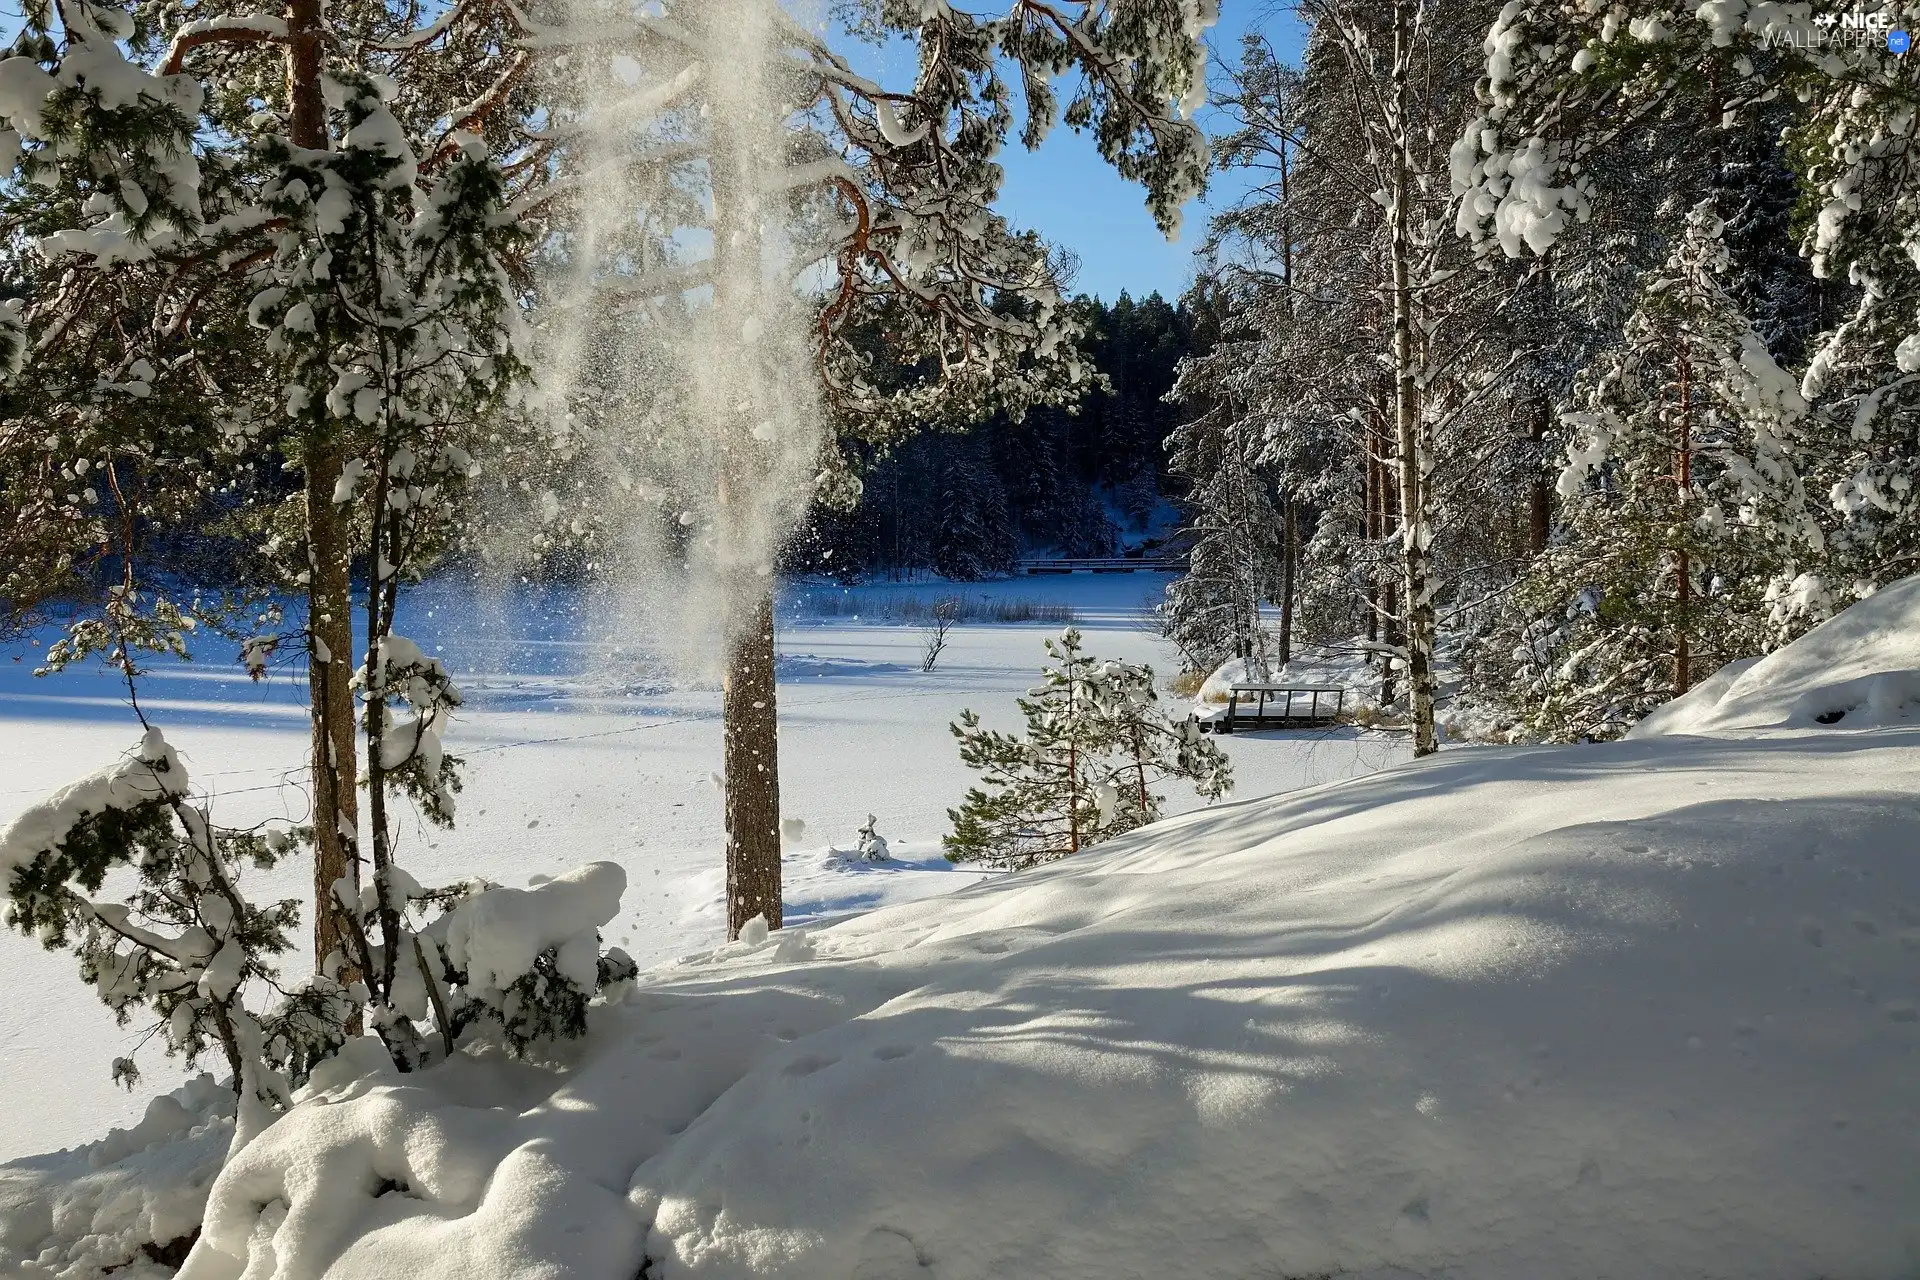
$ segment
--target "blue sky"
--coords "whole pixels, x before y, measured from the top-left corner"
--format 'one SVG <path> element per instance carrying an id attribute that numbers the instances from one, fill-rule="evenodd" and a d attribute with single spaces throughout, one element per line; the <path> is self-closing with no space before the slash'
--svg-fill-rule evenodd
<path id="1" fill-rule="evenodd" d="M 1205 236 L 1208 208 L 1199 201 L 1187 206 L 1180 239 L 1170 244 L 1154 225 L 1139 189 L 1119 178 L 1100 158 L 1089 137 L 1078 135 L 1059 125 L 1038 152 L 1029 153 L 1015 143 L 1002 158 L 1007 175 L 1000 208 L 1018 226 L 1035 228 L 1049 239 L 1075 250 L 1082 262 L 1074 289 L 1112 301 L 1123 289 L 1137 298 L 1158 291 L 1171 302 L 1185 289 L 1192 276 L 1192 255 Z M 1237 62 L 1241 36 L 1248 28 L 1265 30 L 1285 55 L 1297 52 L 1301 42 L 1293 16 L 1267 5 L 1225 3 L 1221 20 L 1208 37 L 1215 58 Z M 1215 199 L 1230 196 L 1231 179 L 1216 179 Z M 1214 121 L 1203 111 L 1199 123 L 1210 131 Z M 1210 67 L 1210 83 L 1218 82 L 1218 71 Z"/>
<path id="2" fill-rule="evenodd" d="M 1058 125 L 1038 151 L 1029 153 L 1014 140 L 1000 158 L 1007 173 L 999 208 L 1018 227 L 1036 229 L 1049 240 L 1072 249 L 1081 259 L 1074 290 L 1112 300 L 1124 290 L 1139 298 L 1157 291 L 1171 301 L 1185 289 L 1192 276 L 1192 255 L 1205 236 L 1209 208 L 1198 200 L 1187 207 L 1180 239 L 1170 244 L 1154 225 L 1139 188 L 1119 178 L 1099 156 L 1090 138 Z M 1284 55 L 1297 54 L 1302 41 L 1293 15 L 1273 0 L 1237 4 L 1224 0 L 1221 22 L 1208 34 L 1214 60 L 1237 61 L 1241 37 L 1249 29 L 1265 29 Z M 847 50 L 855 63 L 891 85 L 912 76 L 913 64 L 910 48 L 902 42 L 881 50 Z M 1218 180 L 1214 199 L 1230 195 L 1230 180 Z M 1202 112 L 1198 122 L 1210 131 L 1214 123 L 1210 112 Z M 1210 67 L 1210 83 L 1218 82 L 1218 72 Z M 1061 84 L 1063 102 L 1069 86 Z"/>

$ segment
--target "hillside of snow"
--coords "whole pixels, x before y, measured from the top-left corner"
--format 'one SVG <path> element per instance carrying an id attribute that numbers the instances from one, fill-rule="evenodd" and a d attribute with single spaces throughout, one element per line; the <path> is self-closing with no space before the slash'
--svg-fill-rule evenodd
<path id="1" fill-rule="evenodd" d="M 1641 738 L 1673 734 L 1721 734 L 1754 731 L 1849 729 L 1920 724 L 1920 575 L 1894 583 L 1766 658 L 1737 661 L 1637 723 L 1627 736 Z"/>
<path id="2" fill-rule="evenodd" d="M 1184 815 L 1055 865 L 932 899 L 693 957 L 646 975 L 596 1011 L 591 1037 L 546 1064 L 507 1063 L 485 1048 L 407 1079 L 353 1053 L 221 1173 L 185 1277 L 470 1276 L 906 1278 L 1316 1275 L 1628 1278 L 1913 1276 L 1920 1253 L 1920 736 L 1881 701 L 1872 719 L 1726 736 L 1666 735 L 1597 747 L 1465 749 L 1341 784 Z M 1910 586 L 1869 600 L 1769 661 L 1779 687 L 1740 676 L 1741 697 L 1800 707 L 1837 705 L 1905 659 Z"/>

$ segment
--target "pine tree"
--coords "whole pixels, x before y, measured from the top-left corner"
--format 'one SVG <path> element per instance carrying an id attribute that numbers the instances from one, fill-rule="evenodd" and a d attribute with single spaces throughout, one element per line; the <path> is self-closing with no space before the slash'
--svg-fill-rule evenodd
<path id="1" fill-rule="evenodd" d="M 953 9 L 884 5 L 845 16 L 863 33 L 906 37 L 922 50 L 914 83 L 891 91 L 860 74 L 821 36 L 766 0 L 678 0 L 658 22 L 581 3 L 549 35 L 569 49 L 571 93 L 557 104 L 544 153 L 563 174 L 556 200 L 594 190 L 593 176 L 614 172 L 673 254 L 599 256 L 581 280 L 592 294 L 687 322 L 704 354 L 685 409 L 662 424 L 688 458 L 712 458 L 710 483 L 684 507 L 701 535 L 691 541 L 730 583 L 724 704 L 730 934 L 755 915 L 780 925 L 779 789 L 770 578 L 781 544 L 803 516 L 808 482 L 843 501 L 860 492 L 848 453 L 891 448 L 911 429 L 1072 399 L 1087 379 L 1058 291 L 1060 266 L 1035 237 L 1014 233 L 992 209 L 1002 174 L 993 158 L 1013 129 L 1003 66 L 1016 70 L 1029 108 L 1022 143 L 1038 146 L 1061 108 L 1053 85 L 1071 68 L 1081 73 L 1064 114 L 1123 176 L 1143 184 L 1152 214 L 1168 232 L 1204 177 L 1204 138 L 1186 117 L 1198 106 L 1207 7 L 1113 11 L 1091 4 L 1031 8 L 991 21 Z M 826 296 L 801 315 L 795 289 L 768 278 L 765 248 L 782 234 L 797 252 L 794 272 L 827 271 Z M 712 306 L 686 311 L 686 294 L 710 287 Z M 822 409 L 836 438 L 813 439 L 819 419 L 807 401 Z M 621 65 L 641 67 L 641 84 L 618 74 Z M 712 245 L 701 257 L 683 252 L 690 241 Z"/>
<path id="2" fill-rule="evenodd" d="M 1488 34 L 1481 108 L 1455 146 L 1454 184 L 1464 198 L 1459 226 L 1483 248 L 1515 256 L 1550 253 L 1570 228 L 1616 202 L 1618 189 L 1596 179 L 1596 164 L 1608 161 L 1643 180 L 1637 156 L 1648 126 L 1685 100 L 1709 104 L 1724 126 L 1742 121 L 1764 133 L 1780 123 L 1782 146 L 1799 178 L 1800 247 L 1820 291 L 1823 318 L 1839 319 L 1807 341 L 1801 391 L 1819 428 L 1806 432 L 1798 462 L 1807 487 L 1828 497 L 1820 512 L 1827 558 L 1777 598 L 1783 622 L 1804 628 L 1846 598 L 1911 569 L 1920 552 L 1914 493 L 1920 482 L 1920 449 L 1914 445 L 1915 371 L 1920 369 L 1920 269 L 1915 266 L 1920 230 L 1910 134 L 1913 62 L 1878 40 L 1835 40 L 1811 9 L 1765 5 L 1696 5 L 1687 0 L 1647 0 L 1604 8 L 1543 0 L 1508 5 Z M 1754 282 L 1735 286 L 1781 354 L 1791 355 L 1793 336 L 1810 328 L 1806 282 L 1755 256 L 1744 225 L 1779 225 L 1784 198 L 1763 175 L 1771 163 L 1763 145 L 1747 201 L 1728 195 L 1722 210 L 1736 221 L 1734 245 Z M 1723 158 L 1722 179 L 1743 180 L 1740 148 Z M 1868 9 L 1898 20 L 1904 6 L 1878 3 Z"/>
<path id="3" fill-rule="evenodd" d="M 121 565 L 155 562 L 156 528 L 194 496 L 232 539 L 234 579 L 307 595 L 300 631 L 280 636 L 271 613 L 247 651 L 256 664 L 277 646 L 299 647 L 307 658 L 313 733 L 316 958 L 323 964 L 350 940 L 331 886 L 359 878 L 351 564 L 364 528 L 437 523 L 439 534 L 411 540 L 400 575 L 419 571 L 451 542 L 454 456 L 397 438 L 395 423 L 492 398 L 518 375 L 498 322 L 514 315 L 497 254 L 519 234 L 486 156 L 519 140 L 504 116 L 529 106 L 520 79 L 527 54 L 498 39 L 501 10 L 469 8 L 417 31 L 405 6 L 349 2 L 322 20 L 317 0 L 293 0 L 285 16 L 242 13 L 186 22 L 166 6 L 32 5 L 11 53 L 1 111 L 23 139 L 7 212 L 12 228 L 33 237 L 34 253 L 14 259 L 24 297 L 8 314 L 9 332 L 34 344 L 13 367 L 15 393 L 53 416 L 88 419 L 63 462 L 70 475 L 107 454 L 116 495 Z M 397 506 L 419 492 L 434 519 L 368 511 L 378 481 L 360 487 L 349 474 L 384 475 L 393 459 L 421 470 L 387 493 Z M 72 332 L 90 336 L 85 356 L 118 386 L 78 383 L 59 339 Z M 115 592 L 124 635 L 153 597 L 123 585 Z M 138 416 L 97 412 L 114 401 L 150 401 Z M 28 600 L 49 584 L 22 580 Z"/>
<path id="4" fill-rule="evenodd" d="M 1011 565 L 1016 553 L 1004 492 L 997 477 L 979 452 L 977 443 L 971 441 L 961 446 L 941 470 L 933 524 L 933 566 L 942 576 L 961 581 L 972 581 L 1006 571 Z"/>
<path id="5" fill-rule="evenodd" d="M 160 402 L 85 441 L 67 471 L 77 477 L 106 439 L 109 484 L 128 532 L 120 541 L 123 584 L 55 650 L 57 661 L 109 646 L 138 708 L 136 649 L 161 645 L 182 651 L 187 620 L 156 605 L 144 621 L 133 576 L 138 521 L 155 517 L 118 482 L 137 473 L 229 476 L 282 463 L 304 474 L 300 490 L 268 489 L 232 522 L 264 538 L 253 578 L 306 589 L 308 613 L 296 636 L 254 635 L 243 648 L 252 670 L 288 638 L 307 650 L 314 729 L 314 821 L 294 834 L 315 850 L 317 980 L 353 994 L 345 1017 L 366 1017 L 402 1070 L 452 1049 L 466 1002 L 487 997 L 452 957 L 436 971 L 429 913 L 453 917 L 482 886 L 427 893 L 396 862 L 392 801 L 409 796 L 430 821 L 451 822 L 457 774 L 439 739 L 459 693 L 442 667 L 393 630 L 400 589 L 463 539 L 477 454 L 496 457 L 522 441 L 512 409 L 528 373 L 510 265 L 528 242 L 492 144 L 514 135 L 490 114 L 515 93 L 494 57 L 455 47 L 499 16 L 460 13 L 419 32 L 381 6 L 342 8 L 332 31 L 358 30 L 361 42 L 320 40 L 318 7 L 300 0 L 287 17 L 188 26 L 161 48 L 156 13 L 35 7 L 6 67 L 4 113 L 32 142 L 15 163 L 60 200 L 13 204 L 53 271 L 33 274 L 17 332 L 49 345 L 81 325 L 115 382 L 112 397 Z M 567 954 L 568 982 L 538 980 L 560 1005 L 506 991 L 533 1019 L 502 1018 L 506 1039 L 579 1030 L 579 948 Z M 17 394 L 54 391 L 53 412 L 100 424 L 103 386 L 77 392 L 63 363 L 27 357 L 16 364 Z M 366 650 L 355 654 L 348 563 L 366 564 Z M 116 830 L 98 858 L 161 848 L 159 831 Z M 371 876 L 363 882 L 355 760 L 364 760 Z M 202 866 L 218 852 L 175 805 L 174 819 Z M 261 95 L 282 90 L 284 111 L 260 111 Z M 192 394 L 219 407 L 195 411 Z"/>
<path id="6" fill-rule="evenodd" d="M 1791 581 L 1821 544 L 1790 457 L 1806 404 L 1721 282 L 1731 263 L 1711 203 L 1696 206 L 1666 265 L 1645 284 L 1619 346 L 1586 375 L 1578 410 L 1567 415 L 1574 437 L 1559 484 L 1565 519 L 1559 537 L 1520 588 L 1522 631 L 1512 694 L 1530 734 L 1557 739 L 1614 738 L 1645 713 L 1733 658 L 1764 648 L 1770 626 L 1769 587 Z"/>
<path id="7" fill-rule="evenodd" d="M 954 830 L 943 841 L 948 858 L 1016 870 L 1051 861 L 1158 819 L 1162 798 L 1151 789 L 1169 779 L 1189 780 L 1209 800 L 1225 794 L 1232 785 L 1227 760 L 1191 719 L 1174 723 L 1160 710 L 1150 668 L 1097 659 L 1081 650 L 1081 633 L 1071 628 L 1045 645 L 1053 664 L 1043 670 L 1043 684 L 1016 702 L 1026 720 L 1025 733 L 1015 736 L 984 728 L 970 709 L 952 727 L 964 763 L 982 773 L 982 781 L 949 816 Z"/>
<path id="8" fill-rule="evenodd" d="M 1210 672 L 1228 659 L 1239 658 L 1261 672 L 1269 665 L 1271 639 L 1262 619 L 1261 608 L 1279 590 L 1281 578 L 1279 524 L 1265 480 L 1253 463 L 1257 452 L 1244 440 L 1248 423 L 1235 421 L 1226 406 L 1219 406 L 1178 427 L 1169 439 L 1170 464 L 1175 474 L 1187 478 L 1189 560 L 1186 574 L 1169 585 L 1159 609 L 1161 629 L 1193 671 Z"/>

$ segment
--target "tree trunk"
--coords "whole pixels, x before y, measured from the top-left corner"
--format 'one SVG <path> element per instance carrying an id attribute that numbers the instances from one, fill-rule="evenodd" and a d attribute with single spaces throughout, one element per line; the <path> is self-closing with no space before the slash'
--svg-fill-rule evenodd
<path id="1" fill-rule="evenodd" d="M 1430 430 L 1420 414 L 1415 368 L 1413 294 L 1410 278 L 1412 181 L 1406 111 L 1410 32 L 1407 0 L 1394 0 L 1393 128 L 1393 198 L 1389 242 L 1392 275 L 1394 396 L 1400 497 L 1400 534 L 1403 568 L 1406 670 L 1416 758 L 1437 751 L 1433 658 L 1436 625 L 1431 596 L 1430 536 L 1424 492 L 1431 450 Z"/>
<path id="2" fill-rule="evenodd" d="M 357 892 L 359 880 L 356 734 L 351 679 L 353 653 L 350 564 L 346 532 L 332 499 L 344 462 L 339 449 L 314 426 L 303 452 L 308 550 L 307 585 L 315 906 L 313 925 L 316 969 L 324 966 L 332 953 L 348 954 L 347 930 L 332 887 L 343 879 Z M 290 0 L 287 10 L 287 92 L 290 142 L 313 151 L 328 148 L 326 110 L 321 81 L 321 0 Z"/>
<path id="3" fill-rule="evenodd" d="M 771 590 L 762 593 L 750 623 L 734 638 L 726 675 L 724 697 L 728 912 L 728 938 L 737 938 L 743 924 L 759 915 L 771 929 L 779 929 L 783 920 L 773 606 Z"/>
<path id="4" fill-rule="evenodd" d="M 1381 508 L 1380 468 L 1376 459 L 1376 432 L 1370 418 L 1362 438 L 1364 453 L 1362 539 L 1370 547 L 1376 546 L 1380 538 L 1379 515 Z M 1380 624 L 1381 610 L 1384 606 L 1372 556 L 1370 552 L 1366 569 L 1366 639 L 1376 643 L 1380 640 Z"/>
<path id="5" fill-rule="evenodd" d="M 1370 458 L 1375 492 L 1374 539 L 1376 546 L 1384 543 L 1395 524 L 1396 514 L 1395 491 L 1390 479 L 1392 440 L 1384 425 L 1370 428 Z M 1393 578 L 1376 581 L 1378 640 L 1387 647 L 1398 648 L 1403 642 L 1398 586 Z M 1380 705 L 1388 708 L 1396 699 L 1398 682 L 1392 654 L 1381 653 L 1381 671 Z M 1383 421 L 1392 413 L 1390 385 L 1382 384 L 1379 401 L 1379 418 Z"/>
<path id="6" fill-rule="evenodd" d="M 709 395 L 721 456 L 717 501 L 736 563 L 722 566 L 733 607 L 723 699 L 728 937 L 733 940 L 748 921 L 761 916 L 772 930 L 783 926 L 779 775 L 771 565 L 748 562 L 774 549 L 758 545 L 760 516 L 752 507 L 767 463 L 751 429 L 770 374 L 746 330 L 775 307 L 763 305 L 767 284 L 763 260 L 762 209 L 776 196 L 764 190 L 765 178 L 782 165 L 779 113 L 772 108 L 771 20 L 759 6 L 752 6 L 703 34 L 714 48 L 727 50 L 727 75 L 713 83 L 709 163 L 712 201 L 714 302 L 723 384 Z"/>
<path id="7" fill-rule="evenodd" d="M 367 545 L 369 572 L 367 587 L 364 710 L 364 735 L 367 747 L 368 820 L 381 946 L 379 972 L 365 975 L 376 1005 L 390 1003 L 401 946 L 400 913 L 405 904 L 392 902 L 392 836 L 386 804 L 388 775 L 382 763 L 385 744 L 386 694 L 384 664 L 378 661 L 382 640 L 392 632 L 397 594 L 397 571 L 403 559 L 397 513 L 389 509 L 388 500 L 392 481 L 388 459 L 382 459 L 376 473 L 370 504 L 371 528 Z"/>
<path id="8" fill-rule="evenodd" d="M 1530 423 L 1530 438 L 1533 445 L 1529 502 L 1529 551 L 1536 556 L 1547 550 L 1551 525 L 1551 489 L 1547 469 L 1547 460 L 1541 455 L 1549 424 L 1551 409 L 1547 398 L 1543 395 L 1536 402 Z"/>
<path id="9" fill-rule="evenodd" d="M 1675 697 L 1684 694 L 1690 689 L 1690 557 L 1683 542 L 1677 553 L 1677 584 L 1676 641 L 1673 681 Z M 1692 411 L 1689 356 L 1683 339 L 1679 356 L 1680 430 L 1677 455 L 1676 489 L 1679 520 L 1684 540 L 1687 504 L 1690 488 L 1691 421 Z"/>
<path id="10" fill-rule="evenodd" d="M 323 966 L 334 951 L 349 957 L 347 928 L 333 886 L 344 879 L 356 894 L 359 884 L 356 730 L 351 682 L 353 644 L 348 550 L 342 522 L 331 500 L 342 466 L 337 447 L 310 443 L 305 461 L 307 534 L 309 546 L 308 627 L 315 888 L 314 942 L 316 968 Z"/>
<path id="11" fill-rule="evenodd" d="M 1279 658 L 1283 668 L 1291 661 L 1291 636 L 1296 585 L 1297 527 L 1295 502 L 1289 495 L 1283 501 L 1282 594 L 1279 645 Z"/>

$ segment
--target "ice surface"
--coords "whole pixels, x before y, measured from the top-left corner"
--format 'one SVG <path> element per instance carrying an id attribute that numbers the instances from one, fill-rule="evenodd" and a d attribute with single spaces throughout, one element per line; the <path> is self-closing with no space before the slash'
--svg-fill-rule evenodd
<path id="1" fill-rule="evenodd" d="M 401 630 L 447 666 L 467 698 L 446 731 L 446 748 L 466 759 L 462 814 L 450 833 L 402 821 L 403 863 L 424 884 L 446 884 L 475 875 L 516 887 L 594 859 L 618 862 L 628 875 L 620 913 L 602 932 L 644 966 L 717 945 L 724 937 L 721 797 L 705 779 L 722 766 L 718 690 L 673 688 L 625 633 L 597 629 L 589 592 L 527 587 L 496 597 L 450 579 L 427 583 L 402 601 Z M 998 728 L 1018 727 L 1014 698 L 1034 683 L 1053 624 L 959 626 L 938 672 L 921 673 L 917 626 L 845 621 L 853 615 L 883 616 L 903 596 L 939 599 L 953 584 L 921 582 L 830 589 L 849 604 L 841 621 L 781 629 L 782 791 L 786 817 L 804 821 L 804 841 L 787 860 L 787 920 L 814 921 L 964 887 L 980 877 L 945 862 L 938 851 L 947 811 L 971 782 L 946 726 L 972 705 Z M 130 1095 L 109 1080 L 110 1060 L 134 1053 L 152 1090 L 175 1087 L 189 1074 L 150 1043 L 135 1054 L 143 1027 L 121 1028 L 77 980 L 72 958 L 0 930 L 0 957 L 13 993 L 0 1007 L 0 1072 L 12 1104 L 0 1118 L 0 1161 L 85 1142 L 140 1120 L 149 1093 Z M 224 825 L 307 818 L 304 660 L 278 654 L 260 684 L 209 635 L 190 664 L 156 659 L 141 695 Z M 26 660 L 0 663 L 0 827 L 87 768 L 116 759 L 138 735 L 116 677 L 75 668 L 59 678 L 33 679 Z M 1139 625 L 1140 603 L 1165 587 L 1165 575 L 1133 573 L 968 584 L 979 595 L 1070 604 L 1100 654 L 1172 671 L 1172 652 Z M 1225 740 L 1243 794 L 1266 793 L 1364 773 L 1405 756 L 1390 736 L 1254 735 Z M 876 810 L 891 846 L 892 862 L 860 865 L 832 856 Z M 248 877 L 262 899 L 310 896 L 309 876 L 296 862 Z"/>

